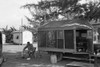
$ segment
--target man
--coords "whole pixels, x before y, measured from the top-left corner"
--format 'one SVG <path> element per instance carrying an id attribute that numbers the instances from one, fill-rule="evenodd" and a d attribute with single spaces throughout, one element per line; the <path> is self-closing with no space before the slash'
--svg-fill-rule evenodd
<path id="1" fill-rule="evenodd" d="M 27 45 L 24 47 L 23 52 L 26 51 L 24 50 L 28 48 L 28 55 L 29 55 L 27 59 L 28 60 L 30 60 L 31 57 L 34 56 L 34 51 L 35 53 L 36 48 L 32 46 L 34 45 L 30 44 L 30 42 L 27 42 Z"/>

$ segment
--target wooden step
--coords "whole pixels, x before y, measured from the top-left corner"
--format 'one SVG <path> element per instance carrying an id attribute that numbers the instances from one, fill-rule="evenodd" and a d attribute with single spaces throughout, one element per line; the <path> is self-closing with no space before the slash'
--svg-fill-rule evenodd
<path id="1" fill-rule="evenodd" d="M 93 61 L 95 60 L 90 58 L 90 59 L 83 58 L 79 58 L 73 57 L 63 56 L 63 58 L 73 59 L 78 60 L 84 60 L 89 61 Z"/>

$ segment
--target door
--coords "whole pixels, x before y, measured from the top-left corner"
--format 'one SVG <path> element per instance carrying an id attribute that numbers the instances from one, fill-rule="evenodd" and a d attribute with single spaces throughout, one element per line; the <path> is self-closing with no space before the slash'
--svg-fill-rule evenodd
<path id="1" fill-rule="evenodd" d="M 72 30 L 66 30 L 64 31 L 65 39 L 65 49 L 74 49 L 74 31 Z"/>

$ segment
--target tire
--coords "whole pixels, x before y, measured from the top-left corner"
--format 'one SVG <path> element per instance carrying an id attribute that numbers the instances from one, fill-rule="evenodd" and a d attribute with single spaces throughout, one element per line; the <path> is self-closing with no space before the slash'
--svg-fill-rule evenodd
<path id="1" fill-rule="evenodd" d="M 56 53 L 57 57 L 57 60 L 58 62 L 62 60 L 63 56 L 63 54 L 61 53 Z"/>

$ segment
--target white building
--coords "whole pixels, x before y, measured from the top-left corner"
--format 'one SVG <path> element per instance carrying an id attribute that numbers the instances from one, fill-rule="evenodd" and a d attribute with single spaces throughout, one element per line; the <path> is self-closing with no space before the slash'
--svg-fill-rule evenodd
<path id="1" fill-rule="evenodd" d="M 33 36 L 31 31 L 25 30 L 23 31 L 17 31 L 13 32 L 13 42 L 16 44 L 26 44 L 28 42 L 33 43 Z"/>
<path id="2" fill-rule="evenodd" d="M 2 44 L 5 44 L 6 42 L 6 35 L 2 33 Z"/>

